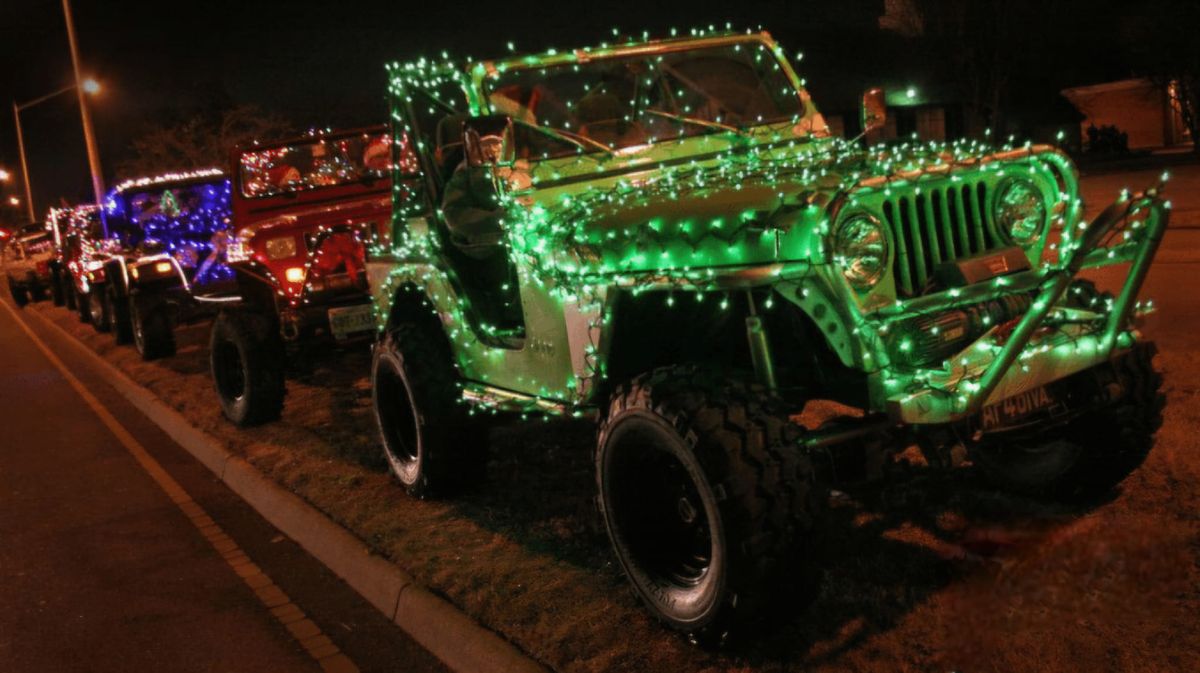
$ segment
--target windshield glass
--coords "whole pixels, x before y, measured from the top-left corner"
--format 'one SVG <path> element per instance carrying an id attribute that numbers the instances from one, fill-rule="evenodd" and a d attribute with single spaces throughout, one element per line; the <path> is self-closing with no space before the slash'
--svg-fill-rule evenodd
<path id="1" fill-rule="evenodd" d="M 185 186 L 136 192 L 129 195 L 129 216 L 132 223 L 144 228 L 149 224 L 161 221 L 176 221 L 186 219 L 203 208 L 212 209 L 220 206 L 221 190 L 214 184 L 195 184 Z"/>
<path id="2" fill-rule="evenodd" d="M 802 135 L 824 127 L 824 123 L 808 103 L 807 95 L 793 86 L 780 62 L 766 45 L 756 41 L 738 44 L 618 58 L 602 58 L 589 62 L 548 67 L 507 69 L 488 81 L 488 100 L 493 113 L 510 115 L 516 122 L 536 126 L 564 136 L 581 139 L 584 147 L 559 144 L 540 148 L 542 156 L 557 156 L 602 150 L 597 145 L 617 150 L 673 139 L 724 131 L 733 131 L 767 123 L 795 119 Z"/>
<path id="3" fill-rule="evenodd" d="M 239 158 L 242 195 L 246 197 L 263 197 L 383 178 L 389 169 L 390 151 L 389 138 L 386 133 L 364 134 L 335 138 L 319 137 L 283 146 L 245 152 Z"/>

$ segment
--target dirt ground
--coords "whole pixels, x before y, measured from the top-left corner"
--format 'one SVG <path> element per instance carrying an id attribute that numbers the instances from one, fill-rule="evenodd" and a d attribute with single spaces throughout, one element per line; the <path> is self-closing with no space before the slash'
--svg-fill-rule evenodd
<path id="1" fill-rule="evenodd" d="M 283 421 L 241 432 L 222 421 L 206 370 L 207 325 L 181 329 L 177 357 L 149 364 L 49 303 L 29 307 L 55 321 L 282 484 L 308 500 L 427 585 L 552 669 L 573 672 L 628 671 L 1025 671 L 1200 671 L 1200 497 L 1200 303 L 1193 290 L 1200 265 L 1183 261 L 1155 264 L 1146 293 L 1162 307 L 1145 329 L 1162 347 L 1158 365 L 1166 371 L 1167 419 L 1151 457 L 1110 499 L 1083 509 L 1054 506 L 998 493 L 983 486 L 969 469 L 942 471 L 914 466 L 902 478 L 842 500 L 813 550 L 825 572 L 814 602 L 796 608 L 775 627 L 714 652 L 693 645 L 650 621 L 621 576 L 595 513 L 590 456 L 595 432 L 585 423 L 514 422 L 494 429 L 488 484 L 473 494 L 448 502 L 420 502 L 407 497 L 384 470 L 371 417 L 366 349 L 320 357 L 312 369 L 290 379 Z"/>

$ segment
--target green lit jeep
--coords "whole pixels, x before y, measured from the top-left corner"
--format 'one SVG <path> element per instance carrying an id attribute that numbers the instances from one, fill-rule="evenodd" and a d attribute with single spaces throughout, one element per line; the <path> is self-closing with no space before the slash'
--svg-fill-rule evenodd
<path id="1" fill-rule="evenodd" d="M 391 469 L 413 495 L 447 493 L 482 473 L 487 420 L 505 411 L 594 418 L 600 427 L 595 457 L 599 505 L 617 557 L 651 612 L 670 626 L 700 636 L 717 636 L 765 610 L 811 575 L 804 546 L 833 484 L 870 477 L 896 453 L 916 443 L 932 463 L 963 455 L 998 486 L 1061 499 L 1108 491 L 1141 463 L 1152 446 L 1164 403 L 1150 345 L 1134 330 L 1138 292 L 1166 226 L 1167 210 L 1156 188 L 1120 199 L 1092 223 L 1083 223 L 1074 166 L 1052 147 L 990 149 L 968 142 L 871 148 L 833 136 L 780 47 L 766 34 L 717 33 L 484 61 L 463 66 L 425 61 L 389 67 L 394 149 L 394 230 L 367 261 L 380 332 L 371 369 L 375 412 Z M 798 414 L 813 399 L 834 400 L 862 411 L 816 428 L 801 428 Z M 1115 297 L 1076 277 L 1083 268 L 1129 263 L 1127 281 Z M 863 128 L 877 129 L 885 117 L 881 91 L 864 94 Z"/>

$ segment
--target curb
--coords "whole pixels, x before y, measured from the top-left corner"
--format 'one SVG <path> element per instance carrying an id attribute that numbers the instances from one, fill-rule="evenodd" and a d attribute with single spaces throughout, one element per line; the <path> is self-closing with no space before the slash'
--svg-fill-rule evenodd
<path id="1" fill-rule="evenodd" d="M 451 669 L 459 673 L 548 673 L 546 669 L 494 632 L 482 626 L 452 604 L 421 587 L 403 570 L 372 552 L 356 537 L 298 496 L 275 483 L 243 459 L 227 450 L 219 439 L 199 429 L 157 397 L 48 318 L 36 312 L 21 311 L 19 318 L 30 315 L 57 333 L 105 375 L 110 385 L 275 527 L 296 542 L 349 585 L 355 591 Z"/>

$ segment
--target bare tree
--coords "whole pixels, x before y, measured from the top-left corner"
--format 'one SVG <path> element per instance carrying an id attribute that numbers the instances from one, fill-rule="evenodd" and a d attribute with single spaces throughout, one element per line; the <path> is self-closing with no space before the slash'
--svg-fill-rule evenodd
<path id="1" fill-rule="evenodd" d="M 922 39 L 933 62 L 941 64 L 950 80 L 954 82 L 970 115 L 971 132 L 977 133 L 985 128 L 1002 131 L 1006 128 L 1006 107 L 1010 84 L 1018 68 L 1029 67 L 1023 56 L 1036 45 L 1046 18 L 1038 13 L 1044 4 L 1032 0 L 888 0 L 881 26 L 907 36 Z"/>
<path id="2" fill-rule="evenodd" d="M 278 115 L 265 113 L 254 105 L 238 105 L 214 114 L 196 114 L 178 123 L 152 126 L 131 143 L 131 154 L 116 167 L 120 178 L 127 178 L 158 174 L 171 171 L 213 167 L 224 167 L 233 148 L 257 140 L 269 140 L 290 134 L 292 130 L 291 124 Z"/>

